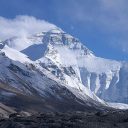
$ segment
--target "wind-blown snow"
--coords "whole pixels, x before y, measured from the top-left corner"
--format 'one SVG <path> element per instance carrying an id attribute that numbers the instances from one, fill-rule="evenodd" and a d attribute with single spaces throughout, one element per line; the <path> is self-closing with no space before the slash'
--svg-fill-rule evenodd
<path id="1" fill-rule="evenodd" d="M 31 16 L 24 16 L 20 15 L 22 16 L 17 16 L 16 18 L 12 19 L 7 19 L 3 17 L 0 17 L 0 39 L 3 40 L 16 36 L 21 37 L 28 37 L 30 35 L 42 32 L 43 31 L 48 31 L 52 29 L 57 28 L 56 26 L 46 21 L 37 19 L 35 17 Z"/>
<path id="2" fill-rule="evenodd" d="M 119 69 L 121 67 L 121 63 L 116 61 L 109 60 L 94 56 L 86 56 L 86 58 L 84 57 L 85 58 L 81 58 L 78 60 L 78 64 L 80 67 L 84 67 L 88 69 L 88 71 L 93 72 L 100 73 L 98 74 L 105 72 L 110 72 L 110 70 L 114 70 L 112 71 Z"/>
<path id="3" fill-rule="evenodd" d="M 77 65 L 77 62 L 76 57 L 73 51 L 74 50 L 69 50 L 67 47 L 63 46 L 61 47 L 56 47 L 57 50 L 59 55 L 60 55 L 61 61 L 61 62 L 64 66 L 68 67 L 72 65 L 73 67 L 73 65 Z"/>

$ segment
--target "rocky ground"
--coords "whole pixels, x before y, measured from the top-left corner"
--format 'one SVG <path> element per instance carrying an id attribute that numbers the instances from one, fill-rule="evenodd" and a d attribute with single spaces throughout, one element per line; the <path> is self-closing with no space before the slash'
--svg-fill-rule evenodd
<path id="1" fill-rule="evenodd" d="M 8 117 L 10 118 L 1 118 L 0 121 L 0 128 L 128 128 L 128 111 L 112 111 L 110 112 L 92 112 L 94 113 L 88 112 L 77 112 L 57 113 L 44 113 L 28 116 L 26 115 L 12 114 Z"/>

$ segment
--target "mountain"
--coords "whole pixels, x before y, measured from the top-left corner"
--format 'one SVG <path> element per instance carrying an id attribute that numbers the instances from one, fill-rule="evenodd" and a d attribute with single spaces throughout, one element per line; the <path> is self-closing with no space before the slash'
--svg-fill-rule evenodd
<path id="1" fill-rule="evenodd" d="M 48 111 L 87 110 L 94 110 L 99 109 L 101 110 L 105 108 L 113 107 L 116 105 L 120 107 L 128 108 L 128 105 L 118 104 L 110 104 L 106 102 L 128 103 L 128 63 L 105 59 L 98 57 L 77 39 L 66 33 L 59 28 L 55 28 L 50 30 L 46 31 L 26 37 L 18 37 L 16 36 L 1 42 L 0 47 L 0 100 L 7 105 L 12 106 L 19 110 L 19 109 L 34 112 L 35 110 L 42 111 Z"/>

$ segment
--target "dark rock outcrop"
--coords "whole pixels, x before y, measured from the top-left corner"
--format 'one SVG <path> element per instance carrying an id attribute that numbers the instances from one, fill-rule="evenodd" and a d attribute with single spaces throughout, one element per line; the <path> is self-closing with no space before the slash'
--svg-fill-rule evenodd
<path id="1" fill-rule="evenodd" d="M 64 113 L 56 112 L 58 113 L 53 112 L 49 113 L 44 113 L 28 116 L 23 116 L 19 114 L 13 114 L 12 116 L 11 114 L 9 119 L 1 119 L 0 122 L 0 128 L 128 128 L 128 111 L 108 111 L 110 112 L 105 112 L 105 116 L 103 116 L 104 114 L 104 112 L 70 112 Z"/>

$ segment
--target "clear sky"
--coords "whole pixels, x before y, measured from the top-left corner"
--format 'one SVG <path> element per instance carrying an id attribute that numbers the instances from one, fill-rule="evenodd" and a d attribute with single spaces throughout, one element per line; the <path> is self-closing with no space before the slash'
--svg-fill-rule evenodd
<path id="1" fill-rule="evenodd" d="M 1 17 L 10 18 L 8 19 L 14 18 L 18 15 L 26 15 L 33 16 L 37 18 L 45 20 L 56 25 L 61 28 L 68 33 L 76 37 L 98 56 L 111 59 L 122 60 L 127 60 L 128 62 L 128 9 L 127 4 L 128 6 L 128 0 L 0 0 L 0 15 Z"/>

